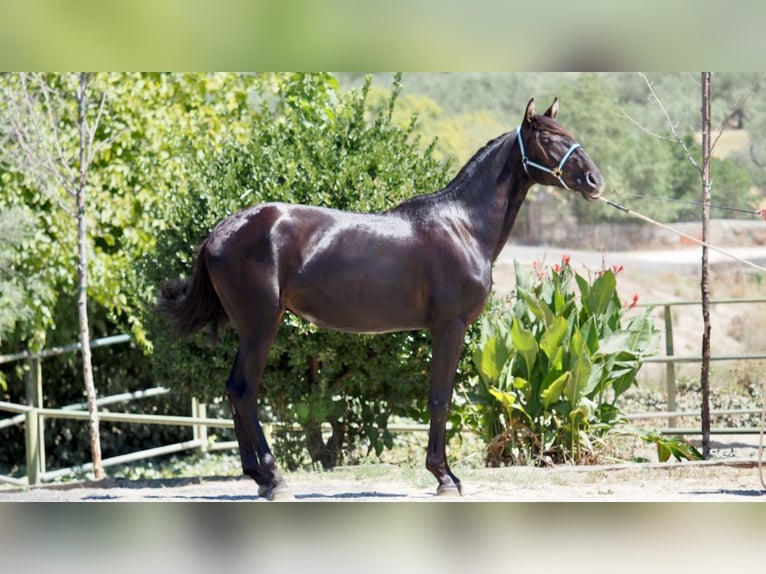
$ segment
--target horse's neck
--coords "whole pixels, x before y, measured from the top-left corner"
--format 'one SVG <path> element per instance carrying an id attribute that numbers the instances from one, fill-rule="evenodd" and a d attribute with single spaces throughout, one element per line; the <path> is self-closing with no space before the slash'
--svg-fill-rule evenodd
<path id="1" fill-rule="evenodd" d="M 459 202 L 466 214 L 472 233 L 477 240 L 483 244 L 488 257 L 495 260 L 507 241 L 521 206 L 532 184 L 523 174 L 519 152 L 516 146 L 516 141 L 514 137 L 502 143 L 492 157 L 485 159 L 490 163 L 483 169 L 474 170 L 473 177 L 468 180 L 461 182 L 462 192 L 454 195 L 455 200 Z"/>
<path id="2" fill-rule="evenodd" d="M 514 188 L 510 188 L 507 197 L 508 200 L 506 206 L 505 214 L 500 225 L 500 232 L 496 242 L 492 256 L 492 262 L 497 258 L 507 242 L 516 219 L 525 198 L 531 185 L 527 183 L 518 185 Z"/>

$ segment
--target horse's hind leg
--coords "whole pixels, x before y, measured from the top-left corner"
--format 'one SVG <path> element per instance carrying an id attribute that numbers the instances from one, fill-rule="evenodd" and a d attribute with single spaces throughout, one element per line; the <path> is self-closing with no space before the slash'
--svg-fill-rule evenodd
<path id="1" fill-rule="evenodd" d="M 258 415 L 258 398 L 260 384 L 270 348 L 275 338 L 281 314 L 274 320 L 260 323 L 257 330 L 247 331 L 238 326 L 240 333 L 239 350 L 225 389 L 231 406 L 244 474 L 251 476 L 259 485 L 258 495 L 270 499 L 286 494 L 286 484 L 278 469 L 265 437 Z"/>

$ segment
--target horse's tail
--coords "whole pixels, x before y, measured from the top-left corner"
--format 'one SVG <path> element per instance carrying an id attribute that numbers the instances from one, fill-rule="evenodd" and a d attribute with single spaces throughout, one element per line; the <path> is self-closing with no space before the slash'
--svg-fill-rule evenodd
<path id="1" fill-rule="evenodd" d="M 208 327 L 213 343 L 217 342 L 219 331 L 228 323 L 228 316 L 214 288 L 209 273 L 205 253 L 206 242 L 204 242 L 198 251 L 194 273 L 191 278 L 170 280 L 161 285 L 157 306 L 157 310 L 168 318 L 175 329 L 181 336 L 187 336 Z"/>

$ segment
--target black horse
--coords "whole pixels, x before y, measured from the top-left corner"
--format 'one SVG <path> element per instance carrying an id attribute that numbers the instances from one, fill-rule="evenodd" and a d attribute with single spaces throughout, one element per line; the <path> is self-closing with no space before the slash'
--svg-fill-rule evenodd
<path id="1" fill-rule="evenodd" d="M 450 470 L 446 460 L 445 434 L 456 369 L 467 328 L 483 310 L 492 286 L 492 264 L 505 245 L 522 202 L 533 184 L 553 185 L 581 193 L 588 201 L 598 198 L 603 190 L 603 178 L 597 166 L 556 119 L 558 100 L 541 116 L 535 113 L 534 98 L 528 104 L 520 127 L 489 142 L 463 167 L 451 183 L 436 193 L 414 197 L 383 213 L 363 214 L 310 206 L 270 203 L 249 207 L 221 221 L 200 248 L 192 278 L 167 282 L 162 288 L 158 305 L 184 336 L 208 326 L 215 334 L 230 319 L 239 335 L 238 351 L 225 389 L 231 405 L 244 473 L 259 483 L 259 495 L 271 499 L 286 487 L 263 433 L 258 416 L 258 393 L 267 357 L 285 309 L 321 327 L 357 334 L 429 329 L 433 347 L 428 407 L 431 417 L 426 466 L 438 480 L 437 494 L 462 493 L 461 482 Z"/>

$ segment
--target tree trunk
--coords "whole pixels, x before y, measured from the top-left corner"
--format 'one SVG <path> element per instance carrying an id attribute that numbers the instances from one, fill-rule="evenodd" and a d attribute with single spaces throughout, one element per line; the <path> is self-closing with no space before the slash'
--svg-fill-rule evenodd
<path id="1" fill-rule="evenodd" d="M 703 325 L 702 350 L 702 360 L 700 380 L 702 393 L 701 416 L 702 444 L 703 457 L 708 458 L 710 454 L 710 384 L 709 380 L 710 368 L 710 337 L 711 333 L 710 312 L 710 294 L 708 250 L 707 246 L 703 244 L 702 253 L 701 288 Z M 712 72 L 702 72 L 702 79 L 702 188 L 703 196 L 702 219 L 702 239 L 705 243 L 709 242 L 709 231 L 711 188 L 710 159 L 711 151 L 711 118 Z"/>
<path id="2" fill-rule="evenodd" d="M 95 480 L 101 480 L 104 476 L 102 463 L 98 409 L 96 401 L 97 397 L 93 376 L 87 306 L 88 266 L 87 252 L 86 207 L 87 165 L 86 151 L 88 143 L 88 137 L 86 120 L 87 102 L 87 74 L 81 73 L 79 78 L 78 105 L 79 151 L 79 176 L 76 186 L 78 265 L 78 288 L 77 301 L 84 380 L 88 408 L 93 472 Z"/>
<path id="3" fill-rule="evenodd" d="M 323 470 L 330 470 L 339 464 L 342 459 L 342 450 L 345 431 L 345 425 L 338 421 L 331 421 L 332 433 L 325 443 L 322 434 L 321 423 L 312 421 L 305 424 L 303 426 L 307 441 L 308 452 L 313 463 L 321 463 Z"/>

